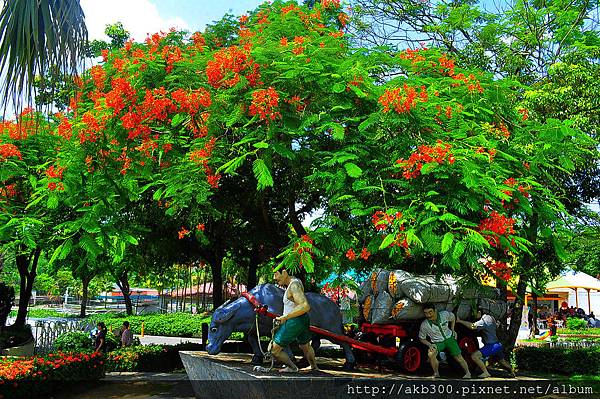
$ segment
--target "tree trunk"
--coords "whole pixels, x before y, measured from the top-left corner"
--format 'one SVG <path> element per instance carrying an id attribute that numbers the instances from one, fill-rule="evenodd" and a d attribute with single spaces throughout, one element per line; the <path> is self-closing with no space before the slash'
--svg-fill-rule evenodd
<path id="1" fill-rule="evenodd" d="M 26 321 L 28 306 L 31 297 L 33 285 L 36 275 L 36 271 L 41 249 L 35 249 L 32 254 L 28 257 L 24 255 L 18 255 L 16 258 L 16 262 L 20 277 L 20 283 L 19 304 L 17 316 L 14 325 L 17 327 L 23 327 Z"/>
<path id="2" fill-rule="evenodd" d="M 526 281 L 523 279 L 519 281 L 517 286 L 517 290 L 515 294 L 515 305 L 512 312 L 510 325 L 509 327 L 507 340 L 504 345 L 509 353 L 514 348 L 521 324 L 524 303 L 524 299 L 526 294 L 526 289 L 527 285 Z"/>
<path id="3" fill-rule="evenodd" d="M 196 300 L 196 307 L 198 314 L 200 311 L 200 275 L 201 274 L 197 273 L 197 284 L 196 289 L 197 287 Z M 196 270 L 200 270 L 199 268 Z"/>
<path id="4" fill-rule="evenodd" d="M 190 263 L 189 266 L 189 284 L 190 290 L 189 288 L 190 296 L 190 313 L 193 313 L 193 280 L 192 275 L 193 277 L 192 263 Z"/>
<path id="5" fill-rule="evenodd" d="M 187 282 L 186 269 L 184 269 L 183 272 L 183 284 L 182 299 L 182 303 L 180 307 L 180 311 L 183 312 L 185 312 L 186 295 L 187 291 L 186 290 L 187 286 Z"/>
<path id="6" fill-rule="evenodd" d="M 250 256 L 250 261 L 248 271 L 247 287 L 246 288 L 248 292 L 257 285 L 257 272 L 258 266 L 260 262 L 260 258 L 257 250 L 253 250 Z"/>
<path id="7" fill-rule="evenodd" d="M 202 309 L 205 310 L 206 310 L 206 289 L 208 273 L 205 266 L 203 273 L 203 285 L 202 304 Z"/>
<path id="8" fill-rule="evenodd" d="M 90 277 L 83 277 L 82 280 L 82 298 L 80 308 L 80 317 L 82 318 L 86 317 L 86 310 L 88 298 L 89 285 L 92 278 Z"/>
<path id="9" fill-rule="evenodd" d="M 538 303 L 538 299 L 537 294 L 533 293 L 532 296 L 532 302 L 533 322 L 533 326 L 529 326 L 534 329 L 533 330 L 535 334 L 539 334 L 539 330 L 537 326 L 537 321 Z"/>
<path id="10" fill-rule="evenodd" d="M 208 259 L 210 263 L 213 281 L 213 291 L 212 295 L 213 303 L 213 310 L 217 308 L 223 304 L 223 289 L 222 266 L 222 257 L 218 254 L 210 254 L 210 259 Z"/>
<path id="11" fill-rule="evenodd" d="M 515 305 L 512 312 L 511 321 L 509 328 L 507 340 L 504 345 L 509 353 L 514 348 L 522 320 L 523 308 L 527 285 L 527 279 L 525 275 L 521 275 L 517 287 L 517 291 L 515 295 Z M 537 240 L 538 219 L 538 215 L 536 211 L 534 211 L 529 221 L 529 225 L 527 232 L 528 239 L 532 245 L 532 248 L 535 248 Z M 530 270 L 534 267 L 532 256 L 527 253 L 523 257 L 521 266 L 521 270 Z"/>
<path id="12" fill-rule="evenodd" d="M 118 278 L 117 284 L 123 294 L 124 300 L 125 302 L 126 314 L 130 316 L 133 315 L 133 308 L 131 298 L 130 286 L 128 280 L 128 272 L 126 271 Z"/>

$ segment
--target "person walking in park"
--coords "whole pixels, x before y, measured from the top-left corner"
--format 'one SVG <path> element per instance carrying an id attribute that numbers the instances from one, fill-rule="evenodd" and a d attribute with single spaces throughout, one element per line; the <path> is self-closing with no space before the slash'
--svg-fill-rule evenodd
<path id="1" fill-rule="evenodd" d="M 315 354 L 311 345 L 312 335 L 309 330 L 310 324 L 309 316 L 310 306 L 304 293 L 304 289 L 301 281 L 297 278 L 289 274 L 284 266 L 274 271 L 274 278 L 278 285 L 286 287 L 283 297 L 283 315 L 276 318 L 280 325 L 274 336 L 272 344 L 271 352 L 274 358 L 282 362 L 286 366 L 280 371 L 285 372 L 297 372 L 298 368 L 284 351 L 284 348 L 294 342 L 297 342 L 302 350 L 306 359 L 310 363 L 311 370 L 318 371 Z"/>
<path id="2" fill-rule="evenodd" d="M 439 352 L 446 351 L 456 360 L 465 372 L 463 378 L 467 379 L 471 378 L 471 374 L 468 368 L 467 364 L 462 355 L 456 339 L 455 324 L 455 315 L 447 311 L 443 311 L 437 312 L 433 304 L 424 304 L 423 309 L 426 319 L 421 324 L 419 332 L 419 338 L 421 342 L 429 348 L 428 353 L 429 361 L 433 370 L 433 378 L 439 378 L 439 363 L 437 356 Z"/>
<path id="3" fill-rule="evenodd" d="M 121 330 L 121 347 L 127 347 L 132 345 L 133 341 L 133 334 L 130 328 L 130 324 L 128 321 L 124 321 Z"/>
<path id="4" fill-rule="evenodd" d="M 486 359 L 494 358 L 502 366 L 514 377 L 515 375 L 512 366 L 504 359 L 503 346 L 499 341 L 497 337 L 497 324 L 495 318 L 489 314 L 486 314 L 484 310 L 480 308 L 477 313 L 477 317 L 479 320 L 473 323 L 457 318 L 457 322 L 472 330 L 477 330 L 481 332 L 484 345 L 481 349 L 474 352 L 470 355 L 473 361 L 482 371 L 478 378 L 486 378 L 491 376 L 485 363 Z"/>
<path id="5" fill-rule="evenodd" d="M 95 352 L 105 352 L 107 347 L 106 340 L 107 329 L 105 323 L 103 322 L 98 322 L 97 327 L 98 331 L 95 337 Z"/>

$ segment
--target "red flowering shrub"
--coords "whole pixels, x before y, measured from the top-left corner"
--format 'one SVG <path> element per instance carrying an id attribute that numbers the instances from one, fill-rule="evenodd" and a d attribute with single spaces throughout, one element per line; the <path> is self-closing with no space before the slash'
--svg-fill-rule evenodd
<path id="1" fill-rule="evenodd" d="M 426 102 L 428 99 L 428 95 L 425 86 L 421 86 L 419 92 L 413 87 L 404 84 L 402 88 L 386 89 L 383 95 L 379 98 L 379 102 L 383 107 L 383 113 L 388 112 L 392 109 L 396 111 L 399 114 L 408 113 L 411 109 L 415 108 L 418 102 Z"/>
<path id="2" fill-rule="evenodd" d="M 276 110 L 279 104 L 279 95 L 273 87 L 268 87 L 270 88 L 258 90 L 252 93 L 252 103 L 249 108 L 250 116 L 258 115 L 262 121 L 272 121 L 282 115 Z"/>
<path id="3" fill-rule="evenodd" d="M 513 219 L 500 214 L 496 211 L 492 211 L 488 218 L 481 220 L 478 229 L 490 244 L 493 248 L 500 248 L 501 244 L 500 237 L 509 238 L 510 235 L 515 234 L 514 225 L 516 221 Z"/>
<path id="4" fill-rule="evenodd" d="M 421 170 L 424 164 L 433 163 L 441 164 L 447 162 L 450 166 L 456 161 L 453 155 L 450 151 L 451 145 L 438 140 L 437 144 L 434 146 L 427 146 L 425 145 L 419 146 L 418 151 L 413 153 L 407 160 L 401 159 L 396 161 L 403 171 L 402 176 L 407 180 L 415 178 L 421 174 Z"/>
<path id="5" fill-rule="evenodd" d="M 44 395 L 48 395 L 54 391 L 65 388 L 70 383 L 74 382 L 98 380 L 104 376 L 104 355 L 100 353 L 55 353 L 44 357 L 20 358 L 0 358 L 0 395 L 9 398 L 27 398 Z"/>

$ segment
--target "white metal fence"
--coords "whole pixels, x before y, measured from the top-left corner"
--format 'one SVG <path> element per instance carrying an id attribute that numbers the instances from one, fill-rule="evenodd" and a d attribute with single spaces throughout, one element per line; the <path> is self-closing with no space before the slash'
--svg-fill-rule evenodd
<path id="1" fill-rule="evenodd" d="M 35 338 L 35 354 L 45 354 L 53 350 L 56 339 L 62 334 L 67 332 L 80 331 L 88 332 L 94 327 L 94 323 L 86 320 L 58 320 L 47 319 L 43 320 L 36 320 L 32 325 L 33 334 Z"/>

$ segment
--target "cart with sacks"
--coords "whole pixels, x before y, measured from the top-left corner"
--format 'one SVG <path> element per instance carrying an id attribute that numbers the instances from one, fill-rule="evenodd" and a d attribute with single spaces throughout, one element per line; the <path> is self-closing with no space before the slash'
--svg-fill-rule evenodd
<path id="1" fill-rule="evenodd" d="M 451 276 L 416 275 L 402 270 L 375 270 L 361 287 L 359 331 L 352 341 L 363 343 L 351 345 L 357 349 L 361 349 L 361 354 L 357 353 L 359 362 L 372 363 L 386 357 L 397 363 L 405 372 L 416 373 L 423 370 L 427 362 L 427 348 L 420 341 L 418 335 L 421 323 L 424 319 L 423 304 L 433 303 L 438 311 L 445 310 L 453 313 L 463 320 L 473 320 L 477 308 L 481 308 L 498 320 L 505 316 L 507 311 L 507 302 L 500 299 L 500 290 L 486 287 L 469 288 Z M 457 333 L 457 340 L 465 359 L 469 362 L 471 353 L 479 349 L 477 337 L 474 331 L 457 324 L 455 328 Z"/>

